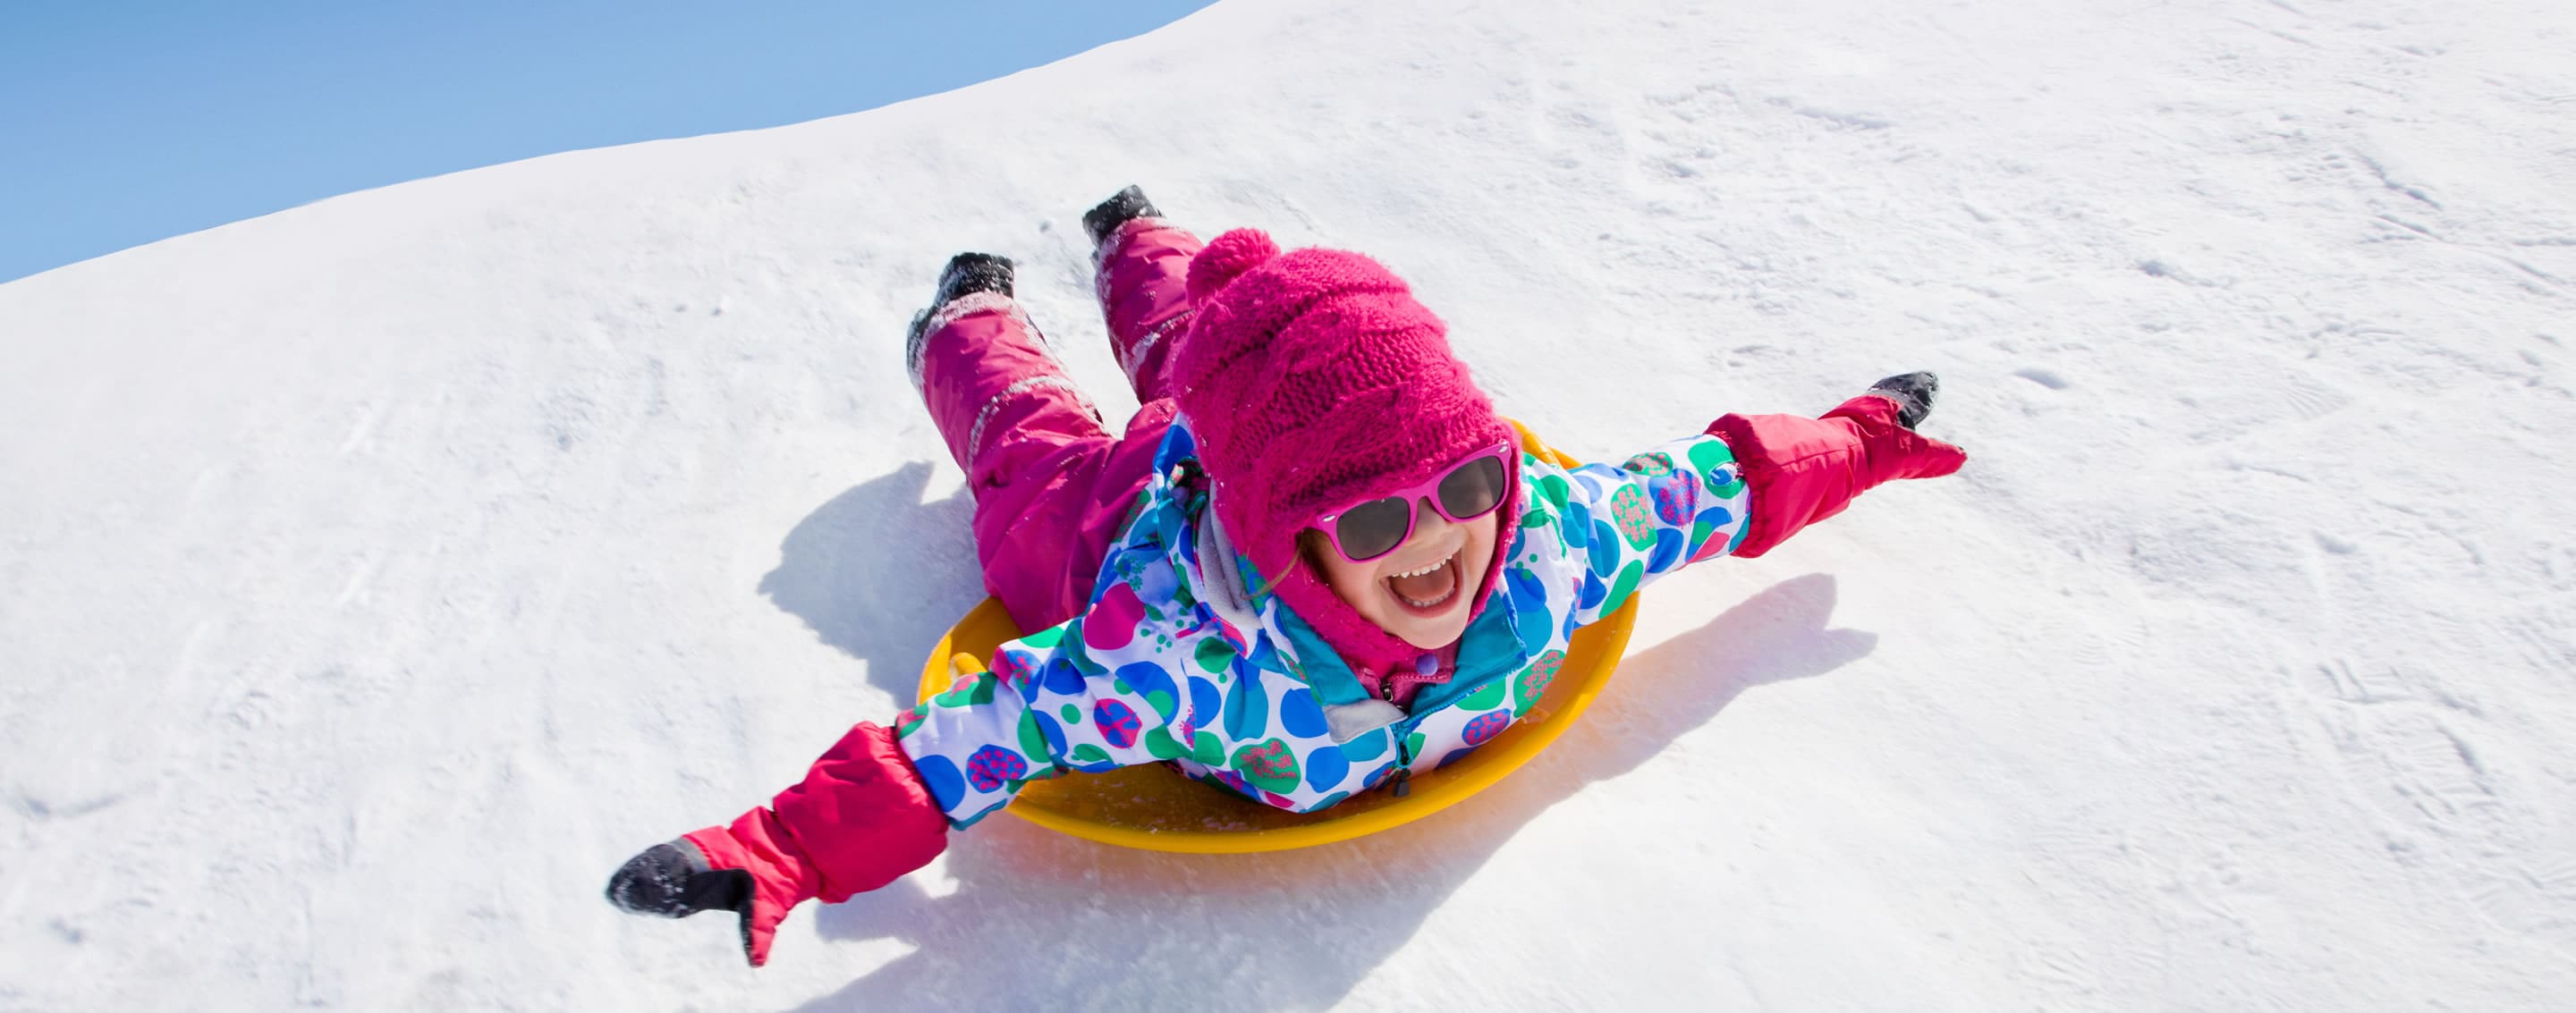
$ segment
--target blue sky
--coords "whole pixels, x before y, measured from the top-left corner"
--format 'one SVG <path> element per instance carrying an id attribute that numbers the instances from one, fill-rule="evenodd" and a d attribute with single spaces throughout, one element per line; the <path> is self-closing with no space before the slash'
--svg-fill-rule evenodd
<path id="1" fill-rule="evenodd" d="M 975 4 L 771 1 L 732 4 L 465 1 L 434 5 L 256 0 L 225 4 L 0 0 L 0 281 L 350 191 L 566 150 L 784 124 L 866 109 L 1007 74 L 1151 30 L 1205 6 L 1210 0 L 987 0 Z"/>

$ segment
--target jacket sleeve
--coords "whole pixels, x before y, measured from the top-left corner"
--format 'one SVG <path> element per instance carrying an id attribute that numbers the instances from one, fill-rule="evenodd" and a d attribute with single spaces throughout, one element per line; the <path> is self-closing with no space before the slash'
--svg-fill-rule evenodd
<path id="1" fill-rule="evenodd" d="M 1671 441 L 1634 456 L 1619 466 L 1592 464 L 1562 472 L 1542 463 L 1535 487 L 1540 500 L 1522 522 L 1527 527 L 1554 521 L 1565 548 L 1584 562 L 1575 623 L 1585 625 L 1621 607 L 1638 588 L 1686 564 L 1726 553 L 1743 534 L 1750 495 L 1725 440 L 1705 434 Z"/>
<path id="2" fill-rule="evenodd" d="M 1075 770 L 1089 772 L 1188 756 L 1196 733 L 1183 713 L 1184 693 L 1174 674 L 1184 665 L 1229 665 L 1234 655 L 1211 621 L 1190 623 L 1189 608 L 1167 600 L 1150 607 L 1128 583 L 1113 581 L 1085 615 L 1000 646 L 986 671 L 959 680 L 950 690 L 905 713 L 896 724 L 897 739 L 951 825 L 963 829 L 1009 802 L 1025 783 Z"/>

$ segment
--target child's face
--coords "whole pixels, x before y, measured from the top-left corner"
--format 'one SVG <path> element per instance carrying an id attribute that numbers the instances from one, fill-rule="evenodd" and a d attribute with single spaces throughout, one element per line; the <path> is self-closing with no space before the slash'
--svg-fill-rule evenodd
<path id="1" fill-rule="evenodd" d="M 1464 522 L 1451 522 L 1426 500 L 1415 503 L 1416 524 L 1410 537 L 1390 553 L 1361 563 L 1345 558 L 1319 530 L 1304 531 L 1307 553 L 1337 597 L 1384 630 L 1426 651 L 1454 644 L 1464 633 L 1474 599 L 1495 555 L 1501 511 L 1491 511 Z"/>

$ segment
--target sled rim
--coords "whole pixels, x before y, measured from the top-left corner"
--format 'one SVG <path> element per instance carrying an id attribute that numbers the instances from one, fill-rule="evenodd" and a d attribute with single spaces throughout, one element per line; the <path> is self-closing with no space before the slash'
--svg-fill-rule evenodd
<path id="1" fill-rule="evenodd" d="M 1315 813 L 1292 813 L 1189 778 L 1161 762 L 1097 774 L 1073 773 L 1028 783 L 1004 811 L 1054 831 L 1117 846 L 1178 853 L 1233 854 L 1297 849 L 1359 838 L 1428 817 L 1492 786 L 1550 746 L 1590 706 L 1625 652 L 1641 594 L 1633 594 L 1619 609 L 1573 632 L 1559 675 L 1525 714 L 1489 742 L 1442 768 L 1410 777 L 1409 794 L 1397 799 L 1384 784 Z M 980 672 L 996 647 L 1023 634 L 997 599 L 987 597 L 947 630 L 929 653 L 917 691 L 920 703 L 948 690 L 958 678 Z M 1570 468 L 1576 463 L 1547 447 L 1515 422 L 1525 450 Z"/>

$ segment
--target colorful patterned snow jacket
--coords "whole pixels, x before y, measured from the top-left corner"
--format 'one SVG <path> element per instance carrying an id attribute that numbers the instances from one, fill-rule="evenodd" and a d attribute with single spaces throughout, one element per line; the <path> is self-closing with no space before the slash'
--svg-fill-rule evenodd
<path id="1" fill-rule="evenodd" d="M 1460 641 L 1455 674 L 1445 683 L 1424 686 L 1408 712 L 1373 697 L 1333 650 L 1261 584 L 1248 561 L 1232 550 L 1195 476 L 1194 440 L 1182 418 L 1163 440 L 1135 518 L 1110 549 L 1084 615 L 1000 646 L 989 667 L 896 721 L 897 743 L 952 826 L 965 828 L 1004 805 L 1029 780 L 1159 761 L 1274 806 L 1302 812 L 1325 808 L 1396 776 L 1432 770 L 1486 743 L 1532 706 L 1556 673 L 1573 630 L 1618 609 L 1638 588 L 1681 565 L 1734 550 L 1747 534 L 1748 492 L 1727 442 L 1707 433 L 1670 442 L 1618 465 L 1564 469 L 1524 452 L 1518 466 L 1523 516 L 1507 519 L 1501 584 Z"/>

